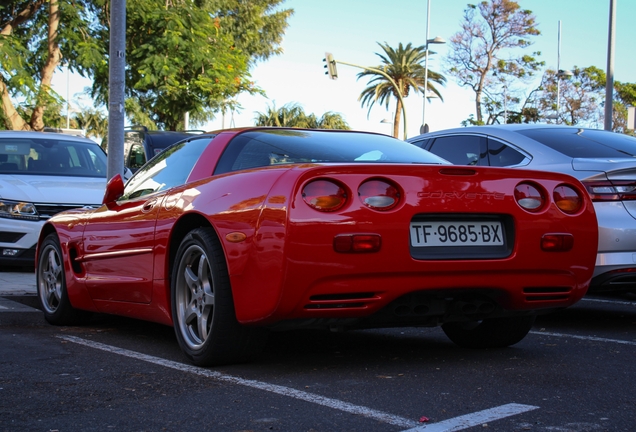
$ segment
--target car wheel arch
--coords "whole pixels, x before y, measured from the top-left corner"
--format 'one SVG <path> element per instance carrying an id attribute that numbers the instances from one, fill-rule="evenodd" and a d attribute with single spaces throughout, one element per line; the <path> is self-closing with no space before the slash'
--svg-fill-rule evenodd
<path id="1" fill-rule="evenodd" d="M 169 241 L 169 248 L 167 256 L 166 270 L 167 270 L 166 278 L 169 278 L 172 273 L 175 258 L 180 245 L 183 239 L 188 233 L 194 229 L 202 227 L 210 227 L 214 229 L 218 238 L 218 232 L 214 226 L 210 222 L 207 218 L 200 214 L 194 213 L 189 213 L 178 219 L 172 228 Z"/>

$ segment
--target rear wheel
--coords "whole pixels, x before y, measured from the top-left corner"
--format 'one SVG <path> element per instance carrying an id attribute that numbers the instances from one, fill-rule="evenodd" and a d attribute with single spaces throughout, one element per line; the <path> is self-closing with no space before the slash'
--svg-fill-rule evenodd
<path id="1" fill-rule="evenodd" d="M 518 343 L 526 336 L 533 326 L 536 317 L 532 315 L 522 316 L 485 319 L 481 321 L 453 322 L 442 325 L 443 330 L 450 340 L 461 347 L 470 348 L 497 348 L 506 347 Z"/>
<path id="2" fill-rule="evenodd" d="M 90 313 L 73 308 L 69 300 L 67 290 L 62 258 L 62 254 L 58 236 L 54 233 L 48 235 L 41 244 L 39 250 L 38 263 L 36 275 L 37 282 L 36 283 L 39 302 L 45 318 L 50 324 L 57 325 L 70 325 L 79 324 L 85 321 L 90 317 Z"/>
<path id="3" fill-rule="evenodd" d="M 264 330 L 245 327 L 239 324 L 236 318 L 227 268 L 221 244 L 212 228 L 197 228 L 187 234 L 181 243 L 176 255 L 171 280 L 172 313 L 176 335 L 180 346 L 187 357 L 196 365 L 205 366 L 242 362 L 247 360 L 260 351 L 265 341 L 266 334 Z"/>

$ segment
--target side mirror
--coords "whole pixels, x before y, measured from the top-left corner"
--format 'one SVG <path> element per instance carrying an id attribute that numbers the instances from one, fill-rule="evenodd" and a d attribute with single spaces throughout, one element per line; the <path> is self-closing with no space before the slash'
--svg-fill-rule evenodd
<path id="1" fill-rule="evenodd" d="M 113 202 L 123 195 L 124 189 L 124 183 L 120 174 L 115 174 L 107 183 L 105 192 L 102 204 L 108 204 Z"/>

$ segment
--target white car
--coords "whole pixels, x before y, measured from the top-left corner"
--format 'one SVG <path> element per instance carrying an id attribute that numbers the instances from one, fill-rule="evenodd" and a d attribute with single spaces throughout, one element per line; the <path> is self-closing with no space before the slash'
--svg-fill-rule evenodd
<path id="1" fill-rule="evenodd" d="M 69 209 L 88 206 L 100 207 L 104 195 L 107 173 L 107 161 L 106 154 L 96 142 L 86 138 L 57 133 L 17 131 L 0 131 L 0 266 L 34 266 L 35 250 L 40 230 L 45 221 L 58 212 Z"/>

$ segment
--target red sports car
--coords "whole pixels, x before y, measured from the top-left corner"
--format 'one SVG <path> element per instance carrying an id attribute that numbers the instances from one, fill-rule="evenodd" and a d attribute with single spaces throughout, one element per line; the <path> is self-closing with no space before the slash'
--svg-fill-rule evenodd
<path id="1" fill-rule="evenodd" d="M 52 217 L 42 229 L 37 252 L 37 288 L 45 318 L 52 324 L 67 325 L 86 319 L 90 312 L 117 314 L 174 326 L 180 347 L 195 365 L 213 365 L 246 360 L 262 348 L 268 331 L 295 328 L 328 328 L 335 330 L 382 327 L 440 325 L 452 342 L 465 347 L 504 347 L 520 342 L 530 330 L 536 314 L 570 306 L 584 296 L 593 273 L 597 249 L 597 222 L 589 195 L 575 178 L 563 174 L 501 168 L 453 166 L 420 148 L 384 135 L 360 132 L 267 128 L 247 128 L 195 136 L 171 146 L 148 162 L 124 185 L 119 175 L 109 181 L 101 208 L 69 210 Z"/>

